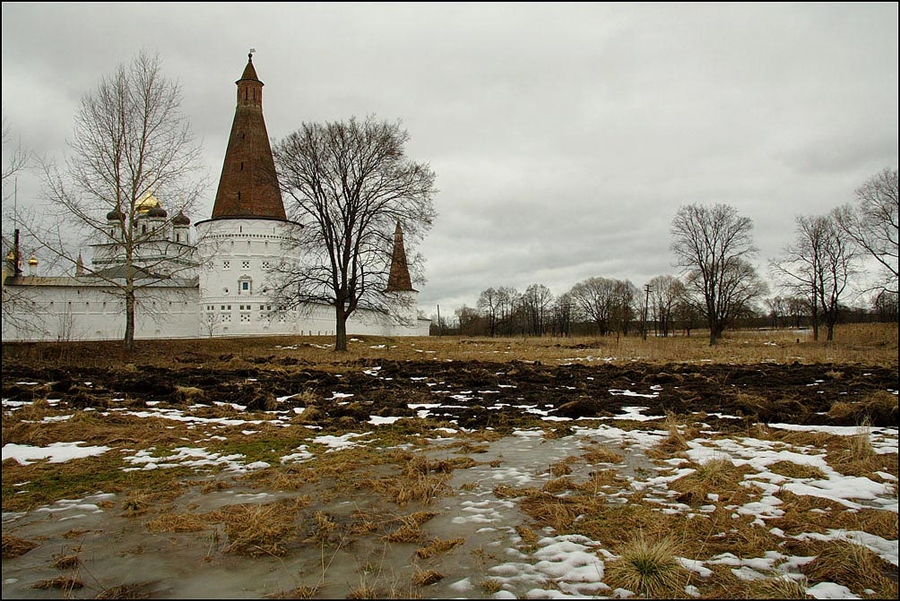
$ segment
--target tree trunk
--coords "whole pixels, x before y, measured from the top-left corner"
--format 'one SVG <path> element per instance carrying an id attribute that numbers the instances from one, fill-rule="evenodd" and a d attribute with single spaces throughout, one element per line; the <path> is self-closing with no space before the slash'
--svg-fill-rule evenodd
<path id="1" fill-rule="evenodd" d="M 336 315 L 335 350 L 336 351 L 344 352 L 348 350 L 347 345 L 347 338 L 346 327 L 347 315 L 342 302 L 335 303 Z"/>
<path id="2" fill-rule="evenodd" d="M 126 314 L 126 325 L 124 339 L 124 348 L 128 350 L 132 350 L 134 345 L 135 325 L 135 295 L 134 290 L 127 290 L 125 294 Z"/>

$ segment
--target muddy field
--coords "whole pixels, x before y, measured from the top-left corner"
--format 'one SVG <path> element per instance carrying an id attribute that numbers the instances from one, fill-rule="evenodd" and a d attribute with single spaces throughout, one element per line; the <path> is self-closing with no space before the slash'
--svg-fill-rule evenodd
<path id="1" fill-rule="evenodd" d="M 145 365 L 61 367 L 4 361 L 2 382 L 4 458 L 8 447 L 47 449 L 58 443 L 94 445 L 99 455 L 64 462 L 3 460 L 3 598 L 302 598 L 498 598 L 596 595 L 773 598 L 849 592 L 868 598 L 896 595 L 897 369 L 875 365 L 816 363 L 730 365 L 718 363 L 543 364 L 539 361 L 360 360 L 320 368 L 291 351 L 248 358 L 235 368 L 230 354 L 211 362 L 191 352 L 179 352 L 172 367 Z M 675 589 L 656 594 L 617 584 L 614 559 L 636 531 L 658 537 L 680 532 L 681 579 Z M 870 537 L 865 576 L 834 575 L 811 559 L 834 543 L 820 540 L 836 528 Z M 879 491 L 867 500 L 824 499 L 746 484 L 769 479 L 800 483 L 835 482 L 831 470 Z M 876 449 L 862 459 L 850 457 L 849 435 L 792 432 L 784 425 L 871 428 Z M 703 468 L 698 453 L 715 447 L 717 459 L 754 440 L 714 484 L 691 481 Z M 765 448 L 783 454 L 777 476 L 742 465 Z M 762 570 L 762 557 L 793 556 L 780 567 Z M 803 466 L 802 455 L 828 459 L 818 467 Z M 704 520 L 702 541 L 690 541 L 698 519 Z"/>
<path id="2" fill-rule="evenodd" d="M 254 368 L 235 370 L 184 367 L 176 370 L 153 367 L 122 369 L 32 369 L 21 366 L 3 367 L 3 399 L 30 402 L 41 388 L 16 384 L 28 380 L 48 386 L 50 394 L 75 409 L 108 407 L 111 399 L 123 399 L 131 408 L 146 407 L 148 402 L 213 404 L 218 402 L 242 404 L 249 411 L 276 409 L 276 399 L 312 390 L 320 414 L 315 424 L 325 427 L 341 427 L 367 421 L 371 415 L 413 417 L 417 413 L 408 404 L 434 402 L 434 397 L 458 397 L 452 406 L 443 406 L 437 418 L 456 421 L 463 428 L 507 429 L 533 421 L 534 415 L 522 412 L 520 405 L 539 406 L 547 415 L 568 418 L 610 417 L 622 411 L 622 407 L 640 405 L 657 414 L 706 414 L 715 422 L 719 413 L 743 419 L 726 421 L 730 428 L 774 421 L 798 424 L 857 426 L 865 416 L 875 426 L 897 426 L 897 412 L 883 406 L 861 403 L 874 392 L 898 389 L 897 370 L 884 367 L 828 364 L 704 365 L 585 365 L 549 366 L 520 362 L 502 364 L 473 362 L 458 363 L 369 361 L 347 366 L 343 373 L 297 368 L 297 360 L 286 356 L 278 361 L 281 369 Z M 302 406 L 303 400 L 297 396 L 283 400 L 283 407 Z M 843 410 L 832 410 L 835 403 L 847 405 Z M 615 394 L 628 389 L 637 395 Z M 195 393 L 187 397 L 183 389 L 191 389 Z"/>

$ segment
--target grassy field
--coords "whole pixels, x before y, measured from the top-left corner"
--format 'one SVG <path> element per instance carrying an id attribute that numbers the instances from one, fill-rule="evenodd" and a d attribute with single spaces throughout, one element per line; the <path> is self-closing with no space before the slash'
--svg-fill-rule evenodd
<path id="1" fill-rule="evenodd" d="M 463 429 L 440 413 L 373 425 L 375 397 L 398 405 L 459 404 L 459 395 L 525 395 L 529 383 L 542 395 L 567 393 L 576 401 L 586 382 L 538 380 L 538 372 L 579 372 L 599 381 L 602 371 L 640 373 L 639 369 L 554 368 L 565 364 L 651 366 L 641 372 L 655 377 L 637 385 L 686 390 L 717 363 L 726 372 L 743 371 L 730 365 L 781 364 L 758 371 L 791 375 L 791 384 L 780 392 L 769 375 L 761 397 L 747 403 L 797 401 L 796 387 L 860 386 L 859 377 L 883 371 L 887 388 L 899 361 L 897 324 L 839 326 L 835 342 L 813 341 L 808 331 L 731 331 L 713 348 L 701 331 L 688 338 L 588 338 L 352 337 L 347 353 L 334 353 L 330 337 L 139 341 L 131 353 L 118 342 L 4 344 L 3 443 L 45 449 L 59 443 L 102 446 L 106 452 L 64 462 L 3 460 L 2 510 L 20 516 L 4 524 L 4 597 L 133 598 L 180 595 L 201 575 L 213 586 L 239 569 L 254 594 L 274 598 L 455 598 L 528 593 L 530 586 L 546 595 L 610 594 L 619 587 L 645 598 L 810 598 L 810 588 L 827 597 L 840 586 L 860 598 L 896 598 L 896 566 L 874 551 L 897 543 L 897 460 L 896 427 L 801 431 L 736 420 L 706 423 L 707 413 L 689 410 L 677 415 L 648 407 L 650 422 L 626 415 L 578 421 L 546 421 L 534 414 L 516 427 L 530 436 L 511 436 L 495 428 Z M 272 375 L 291 382 L 295 411 L 241 408 L 233 403 L 198 401 L 225 377 L 249 380 L 234 387 L 233 401 L 247 402 Z M 589 561 L 604 563 L 603 588 L 583 589 L 566 571 L 538 573 L 550 548 L 590 540 Z M 170 400 L 144 402 L 158 382 L 182 370 L 209 381 L 209 390 L 180 386 Z M 465 381 L 436 380 L 434 393 L 423 393 L 417 371 L 441 366 L 412 363 L 390 370 L 406 362 L 447 362 Z M 806 493 L 813 483 L 830 492 L 842 480 L 844 489 L 865 486 L 883 489 L 871 503 Z M 483 523 L 496 519 L 495 547 L 485 545 L 480 522 L 452 522 L 484 506 Z M 87 402 L 86 398 L 109 373 L 131 388 Z M 63 520 L 93 503 L 102 520 L 80 529 Z M 148 573 L 122 574 L 123 560 L 163 566 L 157 583 Z M 254 563 L 271 559 L 278 585 L 260 583 Z M 489 364 L 515 361 L 544 365 L 507 365 L 502 381 L 520 385 L 500 388 Z M 362 418 L 322 419 L 341 405 L 363 409 Z M 341 403 L 333 389 L 363 379 L 352 402 Z M 897 415 L 897 396 L 882 386 L 877 400 Z M 64 373 L 66 368 L 90 368 L 92 384 Z M 877 399 L 840 396 L 832 410 Z M 498 549 L 530 558 L 513 566 Z M 177 578 L 181 563 L 196 566 L 188 578 Z M 450 586 L 464 579 L 474 588 L 463 591 Z M 296 566 L 320 562 L 312 572 L 299 572 Z M 813 366 L 798 383 L 798 364 Z M 231 597 L 238 591 L 221 585 L 218 594 Z M 34 375 L 18 381 L 17 365 Z M 758 576 L 744 577 L 750 565 L 762 570 Z M 515 568 L 520 584 L 504 576 Z M 257 501 L 236 503 L 238 493 Z M 336 438 L 354 443 L 335 449 Z M 528 454 L 516 451 L 530 439 Z"/>
<path id="2" fill-rule="evenodd" d="M 752 364 L 756 363 L 855 364 L 898 366 L 898 324 L 858 324 L 838 326 L 834 342 L 813 341 L 811 330 L 746 330 L 727 332 L 716 346 L 711 347 L 703 331 L 694 331 L 690 337 L 678 336 L 664 338 L 616 337 L 475 338 L 469 337 L 412 337 L 388 338 L 369 336 L 351 337 L 347 353 L 334 353 L 332 337 L 280 337 L 224 338 L 197 340 L 139 340 L 131 352 L 123 350 L 120 342 L 3 343 L 3 360 L 53 366 L 112 367 L 131 364 L 175 368 L 188 362 L 211 367 L 237 368 L 265 364 L 267 359 L 277 359 L 287 356 L 299 358 L 307 365 L 325 369 L 363 360 L 387 360 L 486 361 L 490 362 L 537 361 L 548 364 L 601 362 L 615 364 L 639 362 L 660 364 L 686 362 Z"/>

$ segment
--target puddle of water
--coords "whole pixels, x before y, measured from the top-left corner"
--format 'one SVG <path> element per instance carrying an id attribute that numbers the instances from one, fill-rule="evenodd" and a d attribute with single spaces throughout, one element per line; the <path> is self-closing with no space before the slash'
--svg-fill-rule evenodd
<path id="1" fill-rule="evenodd" d="M 368 586 L 382 596 L 449 598 L 484 598 L 487 594 L 480 584 L 492 575 L 491 569 L 515 561 L 533 564 L 540 561 L 515 549 L 520 540 L 515 527 L 528 521 L 512 499 L 498 498 L 493 491 L 497 485 L 539 488 L 551 478 L 549 467 L 569 456 L 582 456 L 589 440 L 606 443 L 595 431 L 546 440 L 541 431 L 523 432 L 478 446 L 486 451 L 467 455 L 479 464 L 454 470 L 449 483 L 454 492 L 433 501 L 429 506 L 385 507 L 385 501 L 362 488 L 355 497 L 313 502 L 313 507 L 339 519 L 358 509 L 378 507 L 400 517 L 419 510 L 440 513 L 420 526 L 425 534 L 423 543 L 387 543 L 376 536 L 357 536 L 345 544 L 293 543 L 286 556 L 252 558 L 222 553 L 227 542 L 222 525 L 196 533 L 152 533 L 144 525 L 157 515 L 122 517 L 121 499 L 102 494 L 24 514 L 3 515 L 4 533 L 41 544 L 27 554 L 2 561 L 3 598 L 59 598 L 59 589 L 41 590 L 30 588 L 38 581 L 75 573 L 87 586 L 68 595 L 73 598 L 92 598 L 105 589 L 125 584 L 147 582 L 153 598 L 255 598 L 304 586 L 318 586 L 317 598 L 345 597 L 352 591 Z M 202 494 L 194 489 L 173 502 L 171 512 L 203 513 L 236 503 L 267 503 L 305 493 L 270 493 L 234 488 Z M 447 540 L 463 537 L 466 542 L 432 558 L 418 558 L 416 550 L 436 537 Z M 633 477 L 637 470 L 658 470 L 639 453 L 625 453 L 616 468 L 624 477 Z M 437 439 L 422 450 L 431 461 L 464 456 L 449 445 L 453 439 Z M 445 577 L 435 583 L 420 589 L 411 584 L 414 573 L 433 569 Z M 58 556 L 77 554 L 82 562 L 77 570 L 60 571 L 52 566 Z M 533 579 L 524 578 L 506 585 L 508 593 L 523 595 L 537 586 Z M 582 482 L 595 467 L 580 461 L 573 463 L 570 477 Z M 113 509 L 100 509 L 98 501 L 113 501 Z M 609 446 L 620 452 L 617 443 Z"/>

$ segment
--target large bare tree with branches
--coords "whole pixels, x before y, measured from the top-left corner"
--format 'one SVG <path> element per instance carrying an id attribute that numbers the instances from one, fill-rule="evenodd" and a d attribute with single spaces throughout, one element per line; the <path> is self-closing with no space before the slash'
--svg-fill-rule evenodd
<path id="1" fill-rule="evenodd" d="M 396 225 L 400 224 L 407 244 L 412 248 L 431 226 L 435 215 L 432 198 L 435 193 L 435 175 L 428 165 L 414 162 L 406 156 L 404 147 L 410 135 L 396 123 L 381 122 L 370 116 L 363 121 L 352 118 L 348 121 L 322 124 L 306 124 L 274 145 L 273 151 L 279 181 L 285 196 L 292 200 L 287 207 L 288 216 L 304 225 L 294 242 L 300 260 L 282 263 L 273 274 L 273 286 L 278 305 L 285 309 L 323 302 L 334 307 L 336 324 L 335 351 L 347 350 L 346 321 L 357 309 L 365 308 L 396 317 L 398 298 L 387 290 Z M 406 255 L 413 280 L 421 280 L 421 255 L 410 252 Z"/>
<path id="2" fill-rule="evenodd" d="M 796 221 L 796 237 L 794 243 L 785 247 L 783 257 L 770 263 L 773 272 L 786 289 L 804 299 L 811 316 L 814 340 L 819 340 L 820 323 L 826 326 L 827 340 L 834 340 L 834 330 L 839 314 L 839 302 L 855 272 L 856 253 L 848 236 L 839 228 L 833 215 L 821 216 L 797 216 Z"/>
<path id="3" fill-rule="evenodd" d="M 711 207 L 693 204 L 680 207 L 672 223 L 671 232 L 674 238 L 671 247 L 676 256 L 676 266 L 681 267 L 686 274 L 686 286 L 696 294 L 701 309 L 707 320 L 710 345 L 715 345 L 728 325 L 737 317 L 746 311 L 752 301 L 764 291 L 765 287 L 753 267 L 745 258 L 758 252 L 752 241 L 752 222 L 749 218 L 740 216 L 734 208 L 723 204 L 717 204 Z"/>
<path id="4" fill-rule="evenodd" d="M 898 242 L 898 225 L 900 225 L 900 200 L 898 200 L 898 169 L 884 169 L 855 190 L 856 204 L 846 204 L 836 209 L 833 214 L 837 226 L 846 234 L 868 255 L 875 259 L 883 274 L 875 283 L 876 287 L 889 294 L 898 294 L 898 261 L 900 261 L 900 242 Z"/>
<path id="5" fill-rule="evenodd" d="M 574 304 L 580 317 L 593 323 L 597 328 L 600 335 L 604 336 L 613 330 L 614 326 L 613 321 L 615 317 L 618 281 L 613 279 L 601 277 L 591 277 L 574 285 L 568 293 Z"/>
<path id="6" fill-rule="evenodd" d="M 193 267 L 191 247 L 185 244 L 170 248 L 163 265 L 158 258 L 159 231 L 137 226 L 142 203 L 150 194 L 169 199 L 165 225 L 191 211 L 208 182 L 201 170 L 201 148 L 196 142 L 188 119 L 181 112 L 182 93 L 179 84 L 163 76 L 159 55 L 142 50 L 129 63 L 119 65 L 112 75 L 103 77 L 96 88 L 82 97 L 64 166 L 61 170 L 51 161 L 41 161 L 44 188 L 48 209 L 42 220 L 31 224 L 30 230 L 43 249 L 72 269 L 77 267 L 108 285 L 123 302 L 126 322 L 123 341 L 125 348 L 130 349 L 134 346 L 135 313 L 139 290 L 151 291 L 153 286 Z M 115 256 L 118 269 L 101 268 L 82 263 L 79 246 L 85 239 L 103 246 L 109 256 Z"/>

